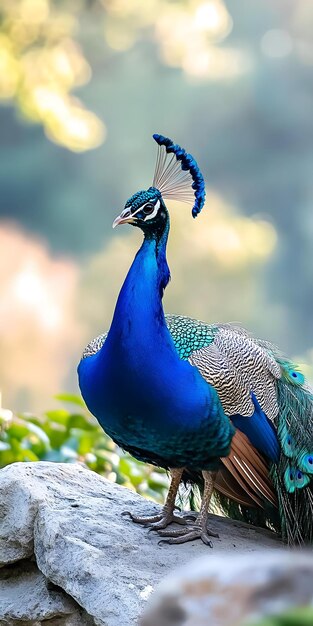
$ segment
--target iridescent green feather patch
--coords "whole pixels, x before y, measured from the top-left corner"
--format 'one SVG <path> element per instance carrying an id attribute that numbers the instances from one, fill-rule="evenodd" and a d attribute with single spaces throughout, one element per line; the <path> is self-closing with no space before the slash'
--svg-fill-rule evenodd
<path id="1" fill-rule="evenodd" d="M 215 335 L 218 331 L 217 327 L 213 325 L 209 325 L 203 322 L 194 320 L 187 317 L 175 315 L 166 315 L 166 321 L 178 353 L 181 359 L 187 360 L 193 352 L 210 345 L 214 340 Z"/>

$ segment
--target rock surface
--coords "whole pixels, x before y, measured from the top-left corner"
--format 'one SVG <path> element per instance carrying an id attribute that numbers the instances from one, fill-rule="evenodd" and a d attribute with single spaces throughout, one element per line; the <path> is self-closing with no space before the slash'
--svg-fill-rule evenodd
<path id="1" fill-rule="evenodd" d="M 210 559 L 214 554 L 235 552 L 242 549 L 247 553 L 261 548 L 265 551 L 282 548 L 274 534 L 211 515 L 210 526 L 220 534 L 220 539 L 215 539 L 213 551 L 198 541 L 176 546 L 158 545 L 159 536 L 121 516 L 125 509 L 147 514 L 157 511 L 159 507 L 127 489 L 118 486 L 79 465 L 47 463 L 16 463 L 0 471 L 0 561 L 3 577 L 0 581 L 0 592 L 6 600 L 0 603 L 0 624 L 16 624 L 20 620 L 38 625 L 45 619 L 60 618 L 55 624 L 68 626 L 94 623 L 100 626 L 134 626 L 156 584 L 170 571 L 200 555 L 207 555 Z M 9 600 L 19 594 L 19 607 Z M 58 587 L 57 591 L 51 591 L 46 581 Z M 35 600 L 42 593 L 42 600 Z M 29 562 L 34 559 L 36 566 Z"/>
<path id="2" fill-rule="evenodd" d="M 13 567 L 6 567 L 0 570 L 0 625 L 5 624 L 9 626 L 16 624 L 24 623 L 38 625 L 49 618 L 49 626 L 82 626 L 93 623 L 72 598 L 68 596 L 60 589 L 48 584 L 47 580 L 34 563 L 30 562 L 22 562 Z"/>
<path id="3" fill-rule="evenodd" d="M 267 616 L 279 615 L 297 607 L 313 606 L 313 565 L 312 552 L 306 553 L 287 551 L 269 552 L 244 555 L 232 555 L 209 558 L 201 558 L 173 573 L 163 581 L 152 599 L 150 607 L 140 622 L 140 626 L 239 626 L 249 623 L 254 623 Z"/>

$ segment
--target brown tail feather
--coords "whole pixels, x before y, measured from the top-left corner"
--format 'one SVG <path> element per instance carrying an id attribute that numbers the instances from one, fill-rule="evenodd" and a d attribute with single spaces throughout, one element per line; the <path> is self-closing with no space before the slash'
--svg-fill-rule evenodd
<path id="1" fill-rule="evenodd" d="M 215 489 L 220 493 L 242 505 L 246 507 L 256 507 L 256 503 L 239 484 L 237 480 L 232 476 L 231 472 L 224 467 L 223 469 L 218 472 L 215 480 L 214 485 Z M 262 506 L 261 500 L 257 503 Z"/>
<path id="2" fill-rule="evenodd" d="M 268 501 L 273 505 L 277 507 L 277 499 L 275 491 L 269 476 L 269 468 L 267 462 L 257 450 L 252 445 L 244 434 L 237 429 L 232 441 L 231 451 L 228 457 L 221 459 L 224 467 L 217 475 L 215 483 L 215 488 L 223 494 L 241 504 L 254 507 L 256 506 L 264 508 L 264 501 Z"/>

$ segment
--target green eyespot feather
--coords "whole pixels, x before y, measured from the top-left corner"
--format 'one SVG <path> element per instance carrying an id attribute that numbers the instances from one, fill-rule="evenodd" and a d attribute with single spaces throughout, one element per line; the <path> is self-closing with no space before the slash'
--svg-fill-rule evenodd
<path id="1" fill-rule="evenodd" d="M 294 365 L 287 362 L 283 362 L 282 364 L 281 362 L 283 377 L 285 378 L 291 383 L 297 385 L 303 385 L 305 382 L 305 378 L 302 372 L 295 366 Z"/>
<path id="2" fill-rule="evenodd" d="M 295 450 L 294 441 L 292 436 L 288 430 L 286 424 L 283 422 L 281 422 L 278 428 L 278 435 L 282 450 L 285 455 L 289 458 L 294 458 L 295 454 Z"/>
<path id="3" fill-rule="evenodd" d="M 303 452 L 305 453 L 300 454 L 298 458 L 298 463 L 300 470 L 309 474 L 313 474 L 313 452 L 309 453 Z"/>
<path id="4" fill-rule="evenodd" d="M 300 489 L 308 485 L 310 481 L 310 477 L 303 473 L 300 469 L 290 465 L 288 465 L 285 471 L 284 480 L 286 488 L 289 493 L 294 493 L 296 489 Z"/>

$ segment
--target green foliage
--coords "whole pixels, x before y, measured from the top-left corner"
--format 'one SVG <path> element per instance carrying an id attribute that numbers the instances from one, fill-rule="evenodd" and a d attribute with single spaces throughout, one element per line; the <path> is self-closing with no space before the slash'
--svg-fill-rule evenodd
<path id="1" fill-rule="evenodd" d="M 40 416 L 28 414 L 13 415 L 11 411 L 0 411 L 0 467 L 16 462 L 48 461 L 69 463 L 78 462 L 111 480 L 132 489 L 145 496 L 158 502 L 163 502 L 168 483 L 167 475 L 161 470 L 136 461 L 129 455 L 122 452 L 104 432 L 93 417 L 86 409 L 82 400 L 78 397 L 71 395 L 61 394 L 55 397 L 67 405 L 73 405 L 73 410 L 64 407 L 48 411 Z"/>
<path id="2" fill-rule="evenodd" d="M 251 624 L 249 626 L 312 626 L 313 622 L 313 607 L 302 607 L 283 614 L 271 617 L 265 618 L 259 622 Z"/>

